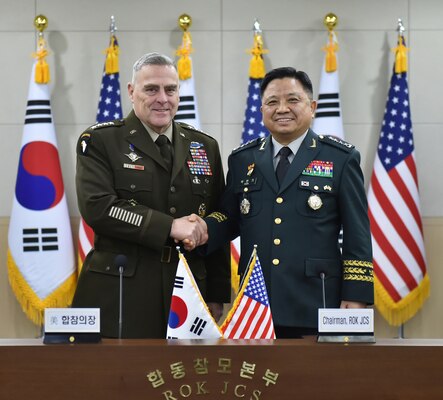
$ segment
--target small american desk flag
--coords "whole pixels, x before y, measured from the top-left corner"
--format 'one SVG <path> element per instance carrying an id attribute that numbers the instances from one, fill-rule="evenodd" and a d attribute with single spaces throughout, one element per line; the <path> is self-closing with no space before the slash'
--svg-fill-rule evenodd
<path id="1" fill-rule="evenodd" d="M 427 274 L 422 224 L 420 212 L 418 185 L 409 101 L 409 96 L 406 69 L 402 73 L 393 71 L 381 132 L 368 194 L 369 210 L 372 237 L 375 280 L 375 303 L 379 311 L 391 325 L 398 326 L 410 319 L 420 308 L 429 294 L 429 278 Z M 404 43 L 402 36 L 399 40 L 399 46 Z"/>
<path id="2" fill-rule="evenodd" d="M 275 339 L 275 334 L 271 311 L 265 283 L 261 266 L 255 249 L 254 249 L 249 267 L 245 277 L 240 291 L 233 304 L 233 306 L 221 328 L 224 338 L 229 339 Z"/>

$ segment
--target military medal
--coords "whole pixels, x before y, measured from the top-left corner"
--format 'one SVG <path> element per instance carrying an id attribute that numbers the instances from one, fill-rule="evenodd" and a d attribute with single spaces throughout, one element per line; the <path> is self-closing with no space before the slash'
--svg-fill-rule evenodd
<path id="1" fill-rule="evenodd" d="M 198 210 L 198 214 L 202 219 L 205 216 L 206 212 L 206 207 L 205 203 L 201 203 Z"/>
<path id="2" fill-rule="evenodd" d="M 247 198 L 245 197 L 244 197 L 241 202 L 240 205 L 240 210 L 241 214 L 246 215 L 249 213 L 251 204 Z"/>
<path id="3" fill-rule="evenodd" d="M 321 198 L 316 194 L 312 193 L 309 198 L 308 200 L 308 204 L 312 210 L 317 210 L 321 208 L 323 204 Z"/>
<path id="4" fill-rule="evenodd" d="M 333 162 L 331 161 L 326 161 L 314 160 L 310 162 L 310 164 L 302 171 L 302 175 L 315 176 L 328 178 L 332 178 L 333 176 Z"/>
<path id="5" fill-rule="evenodd" d="M 197 142 L 191 142 L 190 146 L 190 150 L 192 161 L 187 161 L 188 166 L 191 174 L 196 175 L 205 175 L 209 176 L 212 175 L 211 167 L 209 162 L 207 156 L 206 150 L 203 148 L 204 144 Z"/>

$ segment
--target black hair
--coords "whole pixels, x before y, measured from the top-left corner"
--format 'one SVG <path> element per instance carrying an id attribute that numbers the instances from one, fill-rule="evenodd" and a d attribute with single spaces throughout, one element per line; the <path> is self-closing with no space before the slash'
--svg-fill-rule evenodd
<path id="1" fill-rule="evenodd" d="M 302 71 L 298 71 L 292 67 L 279 67 L 281 68 L 276 68 L 268 72 L 263 79 L 261 83 L 260 90 L 260 94 L 263 98 L 263 94 L 266 88 L 271 81 L 277 79 L 292 78 L 300 82 L 304 90 L 307 94 L 310 100 L 314 99 L 313 98 L 313 90 L 312 83 L 309 77 L 306 73 Z"/>

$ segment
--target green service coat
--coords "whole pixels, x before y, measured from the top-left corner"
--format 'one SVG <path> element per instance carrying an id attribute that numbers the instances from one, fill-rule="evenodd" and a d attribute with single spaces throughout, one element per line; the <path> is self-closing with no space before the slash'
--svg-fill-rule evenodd
<path id="1" fill-rule="evenodd" d="M 240 235 L 241 243 L 241 257 L 238 272 L 243 275 L 255 244 L 265 278 L 274 324 L 281 326 L 317 328 L 318 308 L 323 307 L 322 282 L 320 274 L 324 273 L 326 307 L 339 307 L 342 300 L 373 303 L 373 273 L 371 240 L 363 175 L 359 164 L 360 156 L 354 146 L 334 137 L 320 136 L 309 130 L 289 168 L 281 187 L 277 183 L 273 162 L 273 148 L 271 137 L 256 140 L 233 151 L 228 160 L 227 188 L 221 202 L 221 209 L 207 218 L 209 236 L 208 253 L 221 243 Z M 337 244 L 341 226 L 344 232 L 342 254 Z"/>
<path id="2" fill-rule="evenodd" d="M 135 114 L 131 112 L 126 119 L 94 125 L 81 135 L 78 142 L 76 184 L 79 209 L 84 220 L 95 232 L 94 247 L 85 259 L 73 301 L 72 307 L 99 307 L 101 311 L 101 334 L 107 337 L 117 337 L 119 324 L 119 272 L 114 260 L 120 254 L 127 257 L 127 264 L 124 270 L 123 295 L 123 338 L 165 338 L 171 298 L 178 260 L 176 246 L 169 237 L 173 219 L 194 213 L 204 216 L 217 208 L 218 201 L 224 188 L 224 178 L 219 150 L 216 140 L 188 125 L 174 122 L 173 131 L 174 162 L 170 175 L 157 147 Z M 184 254 L 202 293 L 207 302 L 230 302 L 230 275 L 229 252 L 227 247 L 205 258 L 194 252 Z M 191 147 L 202 149 L 206 154 L 211 169 L 203 171 L 190 166 L 189 162 L 198 161 L 190 152 Z"/>

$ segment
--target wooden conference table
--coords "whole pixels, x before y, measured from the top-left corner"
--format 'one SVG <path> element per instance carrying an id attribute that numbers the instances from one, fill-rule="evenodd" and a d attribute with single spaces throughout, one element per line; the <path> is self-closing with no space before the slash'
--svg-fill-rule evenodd
<path id="1" fill-rule="evenodd" d="M 41 339 L 21 340 L 0 339 L 0 400 L 40 399 L 125 400 L 140 399 L 149 400 L 198 399 L 202 400 L 235 399 L 255 400 L 314 399 L 403 399 L 443 399 L 443 340 L 382 339 L 373 344 L 345 344 L 317 343 L 315 336 L 302 339 L 260 341 L 250 340 L 176 341 L 158 340 L 117 340 L 105 339 L 97 344 L 66 344 L 44 345 Z"/>

